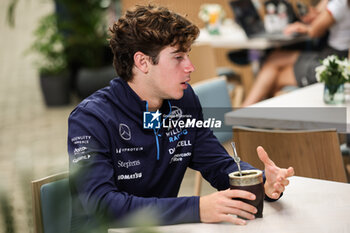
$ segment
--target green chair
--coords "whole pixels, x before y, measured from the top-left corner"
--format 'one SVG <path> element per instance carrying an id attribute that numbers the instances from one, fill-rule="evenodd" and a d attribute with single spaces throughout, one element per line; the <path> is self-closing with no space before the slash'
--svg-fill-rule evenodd
<path id="1" fill-rule="evenodd" d="M 38 180 L 32 181 L 32 189 L 33 207 L 34 223 L 35 233 L 69 233 L 70 229 L 71 209 L 71 198 L 69 186 L 68 172 L 64 172 L 46 177 Z"/>
<path id="2" fill-rule="evenodd" d="M 224 114 L 232 110 L 232 106 L 231 99 L 229 93 L 229 89 L 230 87 L 227 82 L 225 76 L 221 77 L 217 77 L 201 81 L 196 83 L 192 85 L 194 91 L 198 97 L 202 107 L 203 111 L 203 115 L 204 119 L 210 118 L 214 118 L 222 121 L 222 129 L 213 129 L 213 133 L 221 144 L 232 140 L 232 127 L 224 125 Z M 201 191 L 202 178 L 201 173 L 197 171 L 195 176 L 195 180 L 194 195 L 199 196 Z M 232 90 L 235 87 L 231 87 Z"/>
<path id="3" fill-rule="evenodd" d="M 224 76 L 209 79 L 193 84 L 194 91 L 198 97 L 202 107 L 204 119 L 210 118 L 214 118 L 222 121 L 222 128 L 217 130 L 213 129 L 214 134 L 222 144 L 227 141 L 232 140 L 232 127 L 224 125 L 224 114 L 232 110 L 232 106 L 231 99 L 229 93 L 229 88 L 235 88 L 229 86 Z"/>

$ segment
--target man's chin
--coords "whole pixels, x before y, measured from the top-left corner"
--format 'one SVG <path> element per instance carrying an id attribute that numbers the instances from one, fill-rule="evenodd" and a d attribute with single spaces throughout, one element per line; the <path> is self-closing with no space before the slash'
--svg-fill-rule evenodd
<path id="1" fill-rule="evenodd" d="M 184 95 L 184 91 L 180 92 L 182 93 L 178 93 L 175 95 L 173 95 L 171 99 L 177 100 L 181 99 Z"/>

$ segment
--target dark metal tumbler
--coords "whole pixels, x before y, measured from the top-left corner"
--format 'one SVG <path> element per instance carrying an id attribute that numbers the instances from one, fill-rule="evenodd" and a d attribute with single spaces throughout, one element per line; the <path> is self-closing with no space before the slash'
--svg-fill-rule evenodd
<path id="1" fill-rule="evenodd" d="M 263 203 L 265 195 L 264 193 L 264 189 L 262 171 L 258 170 L 244 170 L 243 172 L 242 170 L 242 175 L 241 177 L 239 171 L 234 172 L 229 174 L 230 189 L 236 189 L 245 190 L 255 194 L 256 198 L 255 200 L 250 200 L 238 198 L 236 198 L 236 200 L 240 200 L 256 207 L 258 211 L 255 215 L 256 218 L 262 218 L 263 216 Z"/>

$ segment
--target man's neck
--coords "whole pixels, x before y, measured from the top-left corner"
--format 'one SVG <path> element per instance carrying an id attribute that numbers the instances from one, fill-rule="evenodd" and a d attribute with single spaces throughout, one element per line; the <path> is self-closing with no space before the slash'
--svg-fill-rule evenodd
<path id="1" fill-rule="evenodd" d="M 163 103 L 163 99 L 161 99 L 152 95 L 152 93 L 148 92 L 148 87 L 147 89 L 144 85 L 140 85 L 134 80 L 130 81 L 128 81 L 128 84 L 133 91 L 140 97 L 140 99 L 148 102 L 148 111 L 150 111 L 152 112 L 157 110 L 160 109 Z"/>

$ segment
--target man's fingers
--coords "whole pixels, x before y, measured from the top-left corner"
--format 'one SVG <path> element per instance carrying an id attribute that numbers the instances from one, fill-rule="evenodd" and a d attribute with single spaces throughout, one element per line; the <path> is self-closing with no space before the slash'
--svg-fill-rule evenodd
<path id="1" fill-rule="evenodd" d="M 285 186 L 279 183 L 275 183 L 274 188 L 278 193 L 280 193 L 284 192 L 285 188 Z"/>
<path id="2" fill-rule="evenodd" d="M 234 190 L 228 189 L 223 191 L 200 197 L 200 220 L 207 223 L 214 222 L 220 222 L 224 221 L 242 225 L 247 224 L 244 220 L 232 216 L 232 214 L 248 219 L 255 219 L 254 213 L 258 210 L 253 206 L 242 201 L 244 199 L 251 200 L 255 200 L 255 195 L 247 191 L 243 190 Z M 238 198 L 241 200 L 236 200 L 232 198 Z"/>
<path id="3" fill-rule="evenodd" d="M 289 184 L 289 180 L 287 179 L 283 179 L 280 183 L 285 186 L 288 186 Z"/>
<path id="4" fill-rule="evenodd" d="M 253 214 L 257 213 L 257 208 L 250 204 L 248 204 L 241 200 L 235 200 L 231 198 L 235 198 L 246 199 L 252 200 L 255 200 L 255 195 L 249 192 L 242 190 L 227 190 L 226 194 L 225 194 L 227 198 L 223 203 L 225 207 L 221 210 L 225 213 L 238 215 L 247 219 L 254 219 L 255 217 Z"/>
<path id="5" fill-rule="evenodd" d="M 263 148 L 264 147 L 258 146 L 257 149 L 257 153 L 260 160 L 266 165 L 275 166 L 274 162 L 271 160 L 266 152 Z"/>
<path id="6" fill-rule="evenodd" d="M 254 213 L 252 213 L 242 209 L 236 208 L 225 207 L 223 210 L 223 213 L 228 214 L 230 214 L 240 216 L 244 218 L 252 220 L 255 219 Z"/>
<path id="7" fill-rule="evenodd" d="M 279 193 L 275 192 L 273 194 L 272 192 L 272 197 L 270 198 L 274 199 L 278 199 L 280 195 Z"/>
<path id="8" fill-rule="evenodd" d="M 240 198 L 244 199 L 255 200 L 256 198 L 256 196 L 252 193 L 244 190 L 234 189 L 229 189 L 221 192 L 225 193 L 223 194 L 226 196 L 230 198 Z"/>
<path id="9" fill-rule="evenodd" d="M 231 200 L 227 203 L 226 207 L 230 209 L 236 209 L 251 213 L 253 213 L 253 214 L 257 213 L 257 208 L 256 208 L 252 205 L 251 205 L 239 200 L 235 200 L 229 199 Z M 239 214 L 236 212 L 228 212 L 226 213 L 235 214 Z M 227 210 L 225 211 L 230 211 L 228 210 Z"/>
<path id="10" fill-rule="evenodd" d="M 222 214 L 221 218 L 223 222 L 228 222 L 238 225 L 246 225 L 246 221 L 244 220 L 231 215 L 223 214 Z"/>
<path id="11" fill-rule="evenodd" d="M 277 181 L 282 182 L 282 181 L 288 179 L 286 178 L 290 177 L 294 175 L 294 169 L 291 167 L 287 168 L 289 169 L 281 169 L 281 171 L 279 175 L 279 179 L 278 177 Z"/>
<path id="12" fill-rule="evenodd" d="M 287 173 L 288 177 L 293 176 L 295 174 L 294 169 L 293 167 L 289 167 L 287 170 Z"/>

